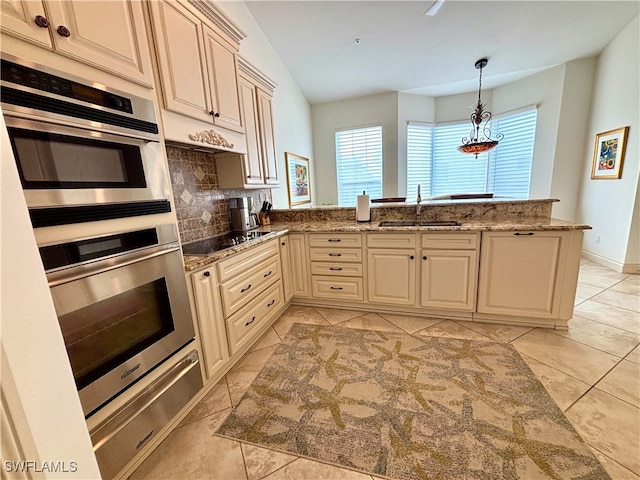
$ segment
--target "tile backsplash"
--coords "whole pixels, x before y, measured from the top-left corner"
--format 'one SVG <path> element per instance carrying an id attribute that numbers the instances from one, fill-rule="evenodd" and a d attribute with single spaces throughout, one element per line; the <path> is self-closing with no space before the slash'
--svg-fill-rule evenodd
<path id="1" fill-rule="evenodd" d="M 266 200 L 271 201 L 271 189 L 244 190 L 240 189 L 219 190 L 218 178 L 214 154 L 171 146 L 167 146 L 167 156 L 178 224 L 181 241 L 185 243 L 229 232 L 231 228 L 229 214 L 229 198 L 246 196 L 253 198 L 254 210 L 258 211 L 261 205 L 259 198 L 261 194 Z"/>

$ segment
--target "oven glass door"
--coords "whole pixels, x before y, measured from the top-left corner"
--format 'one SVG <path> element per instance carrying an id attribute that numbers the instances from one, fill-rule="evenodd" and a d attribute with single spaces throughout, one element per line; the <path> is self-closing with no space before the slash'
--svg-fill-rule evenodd
<path id="1" fill-rule="evenodd" d="M 28 208 L 55 207 L 163 200 L 167 200 L 170 186 L 164 159 L 159 142 L 146 139 L 100 132 L 69 126 L 5 115 L 7 128 Z"/>
<path id="2" fill-rule="evenodd" d="M 134 145 L 46 132 L 21 129 L 10 127 L 8 130 L 23 189 L 49 189 L 56 188 L 69 189 L 92 188 L 145 188 L 146 184 L 140 148 Z"/>
<path id="3" fill-rule="evenodd" d="M 71 365 L 86 416 L 148 372 L 192 339 L 194 334 L 184 277 L 182 260 L 178 249 L 165 251 L 156 251 L 147 257 L 122 266 L 112 264 L 118 259 L 111 259 L 107 267 L 89 265 L 84 268 L 94 270 L 88 275 L 72 275 L 70 281 L 52 287 L 51 291 Z"/>

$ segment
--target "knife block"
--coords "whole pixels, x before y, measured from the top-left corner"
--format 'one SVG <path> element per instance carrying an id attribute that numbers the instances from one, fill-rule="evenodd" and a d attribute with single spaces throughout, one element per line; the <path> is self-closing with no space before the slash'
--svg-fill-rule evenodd
<path id="1" fill-rule="evenodd" d="M 260 211 L 258 216 L 260 225 L 270 225 L 270 217 L 267 215 L 262 211 Z"/>

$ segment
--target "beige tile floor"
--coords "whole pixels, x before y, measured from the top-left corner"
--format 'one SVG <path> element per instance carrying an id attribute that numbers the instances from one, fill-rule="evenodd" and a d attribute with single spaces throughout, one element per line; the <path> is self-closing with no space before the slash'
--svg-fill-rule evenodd
<path id="1" fill-rule="evenodd" d="M 243 394 L 294 322 L 391 331 L 401 331 L 421 335 L 433 335 L 509 342 L 517 349 L 588 444 L 614 480 L 640 479 L 640 276 L 619 273 L 585 260 L 581 264 L 575 312 L 567 331 L 431 319 L 395 314 L 381 314 L 326 308 L 291 306 L 261 339 L 183 421 L 133 474 L 131 480 L 149 479 L 310 480 L 378 480 L 372 476 L 218 437 L 213 434 Z"/>

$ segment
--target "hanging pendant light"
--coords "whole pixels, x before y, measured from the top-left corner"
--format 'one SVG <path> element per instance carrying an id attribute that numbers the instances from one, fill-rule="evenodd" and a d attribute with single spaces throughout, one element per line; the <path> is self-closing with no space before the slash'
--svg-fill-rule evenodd
<path id="1" fill-rule="evenodd" d="M 470 116 L 472 127 L 469 138 L 466 137 L 462 139 L 462 143 L 457 150 L 463 153 L 474 154 L 477 159 L 478 154 L 492 150 L 504 136 L 498 133 L 495 140 L 491 140 L 491 131 L 488 125 L 491 119 L 491 112 L 487 111 L 481 100 L 482 76 L 482 69 L 487 66 L 488 58 L 482 58 L 475 63 L 475 68 L 480 70 L 479 80 L 478 99 L 474 112 Z"/>

